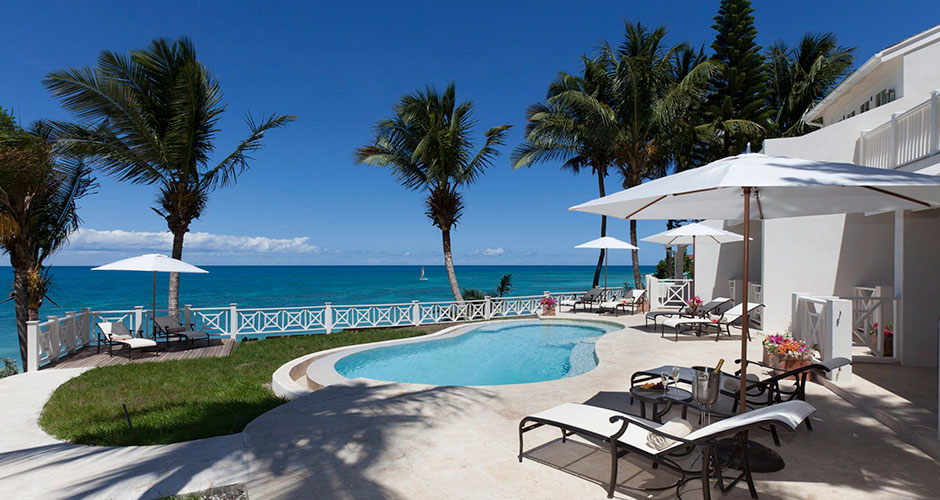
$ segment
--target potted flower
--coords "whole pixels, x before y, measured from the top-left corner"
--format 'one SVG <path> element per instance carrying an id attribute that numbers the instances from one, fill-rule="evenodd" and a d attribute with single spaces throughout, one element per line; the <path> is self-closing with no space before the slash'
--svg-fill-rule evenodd
<path id="1" fill-rule="evenodd" d="M 557 301 L 554 297 L 546 296 L 541 299 L 542 315 L 547 316 L 554 316 L 556 312 L 555 308 Z"/>
<path id="2" fill-rule="evenodd" d="M 893 323 L 883 326 L 883 334 L 882 338 L 883 346 L 882 352 L 884 357 L 893 357 L 893 348 L 894 344 L 893 339 L 894 333 Z M 879 324 L 876 322 L 871 325 L 869 333 L 873 342 L 876 342 Z"/>
<path id="3" fill-rule="evenodd" d="M 697 315 L 700 309 L 703 304 L 703 300 L 698 296 L 694 296 L 686 301 L 685 303 L 691 315 Z"/>
<path id="4" fill-rule="evenodd" d="M 813 351 L 803 340 L 794 339 L 791 334 L 788 332 L 783 334 L 777 334 L 765 336 L 763 343 L 763 360 L 765 364 L 779 371 L 789 371 L 810 364 Z"/>

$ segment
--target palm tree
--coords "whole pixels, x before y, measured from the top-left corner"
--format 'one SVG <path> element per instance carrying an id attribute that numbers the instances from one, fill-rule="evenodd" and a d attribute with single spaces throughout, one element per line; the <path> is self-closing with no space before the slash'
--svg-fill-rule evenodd
<path id="1" fill-rule="evenodd" d="M 0 245 L 9 256 L 14 275 L 13 290 L 19 347 L 24 369 L 28 369 L 26 322 L 38 320 L 38 312 L 45 298 L 49 283 L 48 267 L 44 264 L 47 258 L 67 244 L 69 234 L 79 226 L 76 201 L 87 194 L 93 186 L 89 173 L 82 162 L 63 153 L 55 144 L 52 129 L 44 122 L 38 122 L 28 131 L 16 126 L 10 115 L 0 108 Z"/>
<path id="2" fill-rule="evenodd" d="M 604 86 L 612 92 L 608 104 L 575 92 L 567 92 L 559 95 L 557 100 L 580 109 L 591 110 L 608 120 L 608 127 L 614 131 L 613 146 L 613 162 L 621 174 L 623 188 L 629 188 L 638 185 L 645 179 L 664 175 L 671 160 L 676 158 L 680 144 L 676 139 L 690 119 L 691 113 L 704 98 L 709 87 L 709 81 L 719 66 L 711 61 L 700 61 L 679 79 L 674 63 L 677 54 L 686 49 L 686 43 L 667 48 L 664 42 L 666 28 L 662 27 L 651 30 L 639 23 L 626 23 L 624 40 L 617 50 L 605 43 L 599 59 L 610 82 Z M 638 254 L 634 249 L 632 256 L 635 286 L 641 287 Z M 636 220 L 630 220 L 630 244 L 637 245 Z"/>
<path id="3" fill-rule="evenodd" d="M 535 164 L 563 160 L 562 168 L 576 174 L 588 168 L 597 177 L 599 197 L 606 196 L 605 180 L 613 163 L 615 130 L 612 126 L 611 109 L 603 107 L 610 101 L 609 80 L 602 65 L 596 60 L 582 58 L 583 67 L 581 77 L 562 72 L 550 85 L 545 102 L 532 104 L 526 110 L 525 142 L 516 148 L 510 157 L 514 169 Z M 569 99 L 559 98 L 570 92 L 583 94 L 583 99 L 597 102 L 595 107 L 572 105 Z M 598 285 L 606 250 L 601 248 L 595 270 L 593 282 L 594 288 Z M 606 236 L 607 226 L 607 216 L 601 216 L 600 236 Z"/>
<path id="4" fill-rule="evenodd" d="M 164 218 L 173 237 L 172 258 L 182 259 L 183 240 L 192 222 L 201 216 L 213 191 L 234 184 L 238 176 L 249 168 L 252 153 L 260 150 L 266 131 L 283 126 L 296 118 L 289 115 L 263 117 L 259 122 L 245 115 L 250 134 L 218 163 L 210 167 L 219 117 L 225 111 L 220 83 L 197 58 L 193 44 L 188 38 L 182 37 L 174 42 L 163 38 L 153 40 L 145 49 L 133 51 L 128 55 L 103 50 L 96 66 L 56 71 L 42 81 L 53 96 L 86 123 L 79 124 L 58 123 L 57 127 L 72 151 L 123 181 L 139 184 L 156 184 L 160 191 L 154 211 Z M 178 308 L 179 274 L 171 273 L 168 306 L 172 313 Z"/>
<path id="5" fill-rule="evenodd" d="M 501 278 L 495 290 L 494 289 L 494 294 L 499 297 L 502 297 L 511 292 L 513 286 L 512 283 L 512 274 L 504 274 Z"/>
<path id="6" fill-rule="evenodd" d="M 807 111 L 830 92 L 848 73 L 854 64 L 854 48 L 839 47 L 837 39 L 832 33 L 819 34 L 805 33 L 795 47 L 790 47 L 782 40 L 771 45 L 766 54 L 769 70 L 769 84 L 771 92 L 768 98 L 770 106 L 774 111 L 772 116 L 773 126 L 772 134 L 781 137 L 795 137 L 814 130 L 801 119 Z"/>
<path id="7" fill-rule="evenodd" d="M 441 232 L 444 261 L 453 295 L 458 302 L 463 300 L 454 269 L 450 233 L 461 217 L 464 207 L 459 189 L 476 181 L 499 153 L 495 147 L 502 145 L 510 124 L 493 127 L 486 131 L 484 145 L 476 153 L 470 135 L 475 122 L 471 116 L 473 108 L 473 101 L 457 102 L 454 83 L 450 83 L 442 94 L 432 87 L 403 96 L 395 106 L 391 117 L 380 120 L 375 124 L 375 138 L 371 144 L 355 150 L 356 163 L 389 167 L 402 185 L 411 190 L 424 190 L 428 192 L 425 213 Z"/>

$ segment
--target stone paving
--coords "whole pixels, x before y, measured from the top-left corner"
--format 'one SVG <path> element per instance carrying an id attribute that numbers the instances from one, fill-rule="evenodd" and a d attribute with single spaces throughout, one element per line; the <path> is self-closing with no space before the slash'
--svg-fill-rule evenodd
<path id="1" fill-rule="evenodd" d="M 609 464 L 607 454 L 576 438 L 561 444 L 557 430 L 542 428 L 526 434 L 526 461 L 517 462 L 517 425 L 521 417 L 568 401 L 589 402 L 638 414 L 626 395 L 632 372 L 669 363 L 714 365 L 721 357 L 729 362 L 739 356 L 739 337 L 717 341 L 712 337 L 681 336 L 678 342 L 642 328 L 641 314 L 617 319 L 627 325 L 641 325 L 605 335 L 597 343 L 599 367 L 581 376 L 534 384 L 481 387 L 441 387 L 353 380 L 328 387 L 274 409 L 252 422 L 242 434 L 164 446 L 109 448 L 72 445 L 54 440 L 36 427 L 35 420 L 52 389 L 78 372 L 52 370 L 0 381 L 0 417 L 7 427 L 0 437 L 0 489 L 11 498 L 151 498 L 232 483 L 247 482 L 250 499 L 336 499 L 605 498 L 604 486 Z M 807 400 L 817 407 L 813 431 L 782 432 L 783 447 L 777 449 L 788 465 L 779 473 L 755 475 L 761 499 L 806 498 L 936 498 L 940 465 L 820 385 L 810 385 Z M 668 473 L 641 468 L 627 459 L 621 460 L 617 498 L 676 498 L 673 489 L 652 495 L 634 488 L 664 485 L 673 479 Z M 683 498 L 699 498 L 699 482 L 691 482 L 683 491 Z M 738 486 L 726 498 L 749 498 L 746 488 Z M 749 346 L 749 355 L 758 357 L 761 346 L 756 338 Z M 771 444 L 768 433 L 757 433 L 756 439 Z"/>

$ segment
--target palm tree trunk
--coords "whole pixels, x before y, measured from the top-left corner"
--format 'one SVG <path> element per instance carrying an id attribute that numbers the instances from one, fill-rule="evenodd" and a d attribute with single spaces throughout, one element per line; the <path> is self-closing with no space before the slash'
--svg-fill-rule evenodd
<path id="1" fill-rule="evenodd" d="M 453 264 L 451 244 L 450 233 L 450 229 L 442 229 L 442 243 L 445 267 L 447 272 L 450 286 L 453 294 L 456 301 L 462 302 L 463 298 L 459 288 Z"/>
<path id="2" fill-rule="evenodd" d="M 176 317 L 176 311 L 179 307 L 179 294 L 180 282 L 179 273 L 170 273 L 169 281 L 168 302 L 169 315 Z M 172 258 L 181 260 L 184 238 L 186 231 L 180 231 L 178 230 L 173 232 L 173 237 Z"/>
<path id="3" fill-rule="evenodd" d="M 634 288 L 639 289 L 643 289 L 644 285 L 641 280 L 641 276 L 639 267 L 638 254 L 637 250 L 631 250 L 634 279 Z M 630 219 L 630 243 L 635 246 L 637 245 L 637 225 L 636 220 Z"/>
<path id="4" fill-rule="evenodd" d="M 599 256 L 596 267 L 592 287 L 597 287 L 599 283 L 599 280 L 605 257 L 606 249 L 600 249 Z M 602 170 L 598 169 L 598 180 L 599 196 L 604 198 L 605 194 L 604 176 Z M 601 230 L 600 234 L 602 238 L 606 235 L 607 216 L 602 216 L 601 221 Z"/>
<path id="5" fill-rule="evenodd" d="M 28 369 L 27 330 L 27 321 L 31 319 L 38 319 L 38 311 L 34 312 L 30 311 L 28 306 L 29 302 L 28 291 L 27 271 L 23 269 L 15 269 L 13 286 L 14 290 L 14 296 L 15 312 L 19 345 L 22 363 L 24 372 Z"/>

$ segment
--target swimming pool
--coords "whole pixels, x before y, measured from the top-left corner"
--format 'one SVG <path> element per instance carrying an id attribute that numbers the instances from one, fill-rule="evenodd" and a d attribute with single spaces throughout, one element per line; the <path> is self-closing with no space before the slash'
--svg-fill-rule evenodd
<path id="1" fill-rule="evenodd" d="M 377 380 L 435 385 L 498 385 L 540 382 L 578 375 L 591 370 L 598 365 L 593 343 L 603 334 L 621 328 L 616 325 L 563 320 L 553 321 L 526 320 L 485 324 L 456 336 L 368 349 L 341 358 L 334 365 L 335 371 L 348 378 L 364 377 Z"/>

